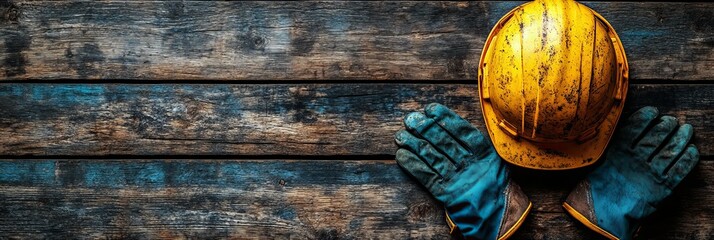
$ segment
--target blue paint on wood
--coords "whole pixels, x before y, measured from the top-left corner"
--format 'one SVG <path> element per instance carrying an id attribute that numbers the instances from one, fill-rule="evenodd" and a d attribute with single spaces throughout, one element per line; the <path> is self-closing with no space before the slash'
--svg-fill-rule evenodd
<path id="1" fill-rule="evenodd" d="M 82 105 L 87 105 L 92 106 L 106 102 L 104 95 L 107 87 L 103 86 L 84 84 L 56 85 L 55 84 L 30 84 L 32 85 L 10 86 L 9 93 L 15 96 L 20 96 L 26 93 L 29 93 L 29 100 L 39 102 L 46 102 L 53 107 L 70 107 Z"/>
<path id="2" fill-rule="evenodd" d="M 280 49 L 269 49 L 275 52 L 285 53 L 289 51 L 288 47 L 291 40 L 290 37 L 290 28 L 292 24 L 292 20 L 287 16 L 282 14 L 277 16 L 277 27 L 273 31 L 273 38 L 271 41 L 275 44 L 271 44 L 271 46 L 280 46 Z"/>
<path id="3" fill-rule="evenodd" d="M 0 85 L 0 97 L 18 97 L 24 95 L 25 89 L 26 88 L 22 87 L 24 85 Z"/>
<path id="4" fill-rule="evenodd" d="M 345 19 L 344 15 L 336 15 L 329 19 L 329 20 L 326 25 L 327 25 L 329 31 L 337 33 L 341 33 L 343 34 L 348 30 L 351 25 L 351 23 Z"/>
<path id="5" fill-rule="evenodd" d="M 30 85 L 31 89 L 31 100 L 34 101 L 41 101 L 45 100 L 46 93 L 46 89 L 43 86 L 45 85 Z"/>
<path id="6" fill-rule="evenodd" d="M 233 117 L 240 117 L 244 112 L 242 108 L 241 99 L 240 101 L 241 96 L 236 96 L 238 95 L 233 94 L 233 91 L 229 91 L 223 95 L 224 97 L 219 101 L 220 103 L 216 109 L 221 115 Z"/>
<path id="7" fill-rule="evenodd" d="M 215 164 L 186 163 L 174 163 L 171 165 L 176 165 L 173 170 L 171 182 L 172 184 L 180 186 L 212 185 L 217 185 L 218 181 L 217 173 Z"/>
<path id="8" fill-rule="evenodd" d="M 138 172 L 132 180 L 133 185 L 151 187 L 160 188 L 165 186 L 165 182 L 166 178 L 164 169 L 162 163 L 144 163 L 140 168 Z"/>
<path id="9" fill-rule="evenodd" d="M 27 89 L 23 86 L 25 85 L 15 85 L 11 86 L 12 90 L 11 91 L 14 97 L 15 96 L 19 96 L 23 95 L 26 90 Z"/>
<path id="10" fill-rule="evenodd" d="M 0 184 L 18 185 L 17 184 L 23 185 L 28 184 L 51 185 L 55 183 L 54 179 L 55 161 L 46 160 L 44 161 L 0 161 Z"/>
<path id="11" fill-rule="evenodd" d="M 631 37 L 656 37 L 668 34 L 668 32 L 655 30 L 653 29 L 630 29 L 626 30 L 623 30 L 622 33 L 627 35 Z"/>
<path id="12" fill-rule="evenodd" d="M 7 160 L 0 162 L 0 184 L 14 185 L 45 186 L 81 186 L 91 188 L 108 188 L 112 189 L 132 187 L 145 188 L 156 188 L 196 186 L 230 188 L 244 188 L 257 185 L 282 185 L 295 186 L 328 183 L 344 185 L 377 184 L 384 183 L 398 183 L 408 180 L 396 164 L 367 164 L 345 163 L 336 164 L 326 161 L 285 162 L 279 161 L 252 162 L 216 160 L 208 162 L 200 161 L 195 162 L 167 161 L 160 160 L 144 162 L 133 162 L 129 160 L 100 161 L 94 160 L 67 160 L 19 161 Z"/>
<path id="13" fill-rule="evenodd" d="M 124 170 L 125 164 L 117 163 L 88 163 L 82 165 L 84 172 L 84 183 L 86 187 L 95 187 L 118 188 L 126 186 L 126 176 Z"/>
<path id="14" fill-rule="evenodd" d="M 19 182 L 29 174 L 29 165 L 23 164 L 16 162 L 0 162 L 0 182 Z"/>
<path id="15" fill-rule="evenodd" d="M 40 183 L 48 184 L 55 183 L 55 177 L 56 161 L 38 161 L 33 164 L 30 170 L 34 173 L 32 179 Z"/>
<path id="16" fill-rule="evenodd" d="M 220 165 L 219 173 L 221 177 L 220 181 L 221 185 L 231 187 L 231 186 L 236 187 L 243 182 L 241 178 L 247 174 L 254 174 L 254 172 L 248 172 L 240 165 L 232 163 L 224 164 Z"/>
<path id="17" fill-rule="evenodd" d="M 627 41 L 622 42 L 626 48 L 626 55 L 627 53 L 627 46 L 642 46 L 647 45 L 647 42 L 653 40 L 661 40 L 661 36 L 664 36 L 673 33 L 664 31 L 651 29 L 625 29 L 617 33 L 621 36 L 627 36 Z"/>
<path id="18" fill-rule="evenodd" d="M 73 90 L 74 92 L 89 96 L 99 96 L 104 94 L 105 92 L 105 87 L 101 85 L 83 84 L 79 85 L 67 85 L 67 90 Z"/>

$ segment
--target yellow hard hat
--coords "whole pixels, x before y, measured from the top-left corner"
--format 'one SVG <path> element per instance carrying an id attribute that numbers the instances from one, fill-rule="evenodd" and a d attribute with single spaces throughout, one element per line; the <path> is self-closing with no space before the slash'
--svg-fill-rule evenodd
<path id="1" fill-rule="evenodd" d="M 628 66 L 622 44 L 611 25 L 600 15 L 586 6 L 571 0 L 538 0 L 521 5 L 503 16 L 492 30 L 485 44 L 481 57 L 478 71 L 479 91 L 484 120 L 495 149 L 505 161 L 527 168 L 552 170 L 577 168 L 593 164 L 603 153 L 621 114 L 628 86 Z"/>

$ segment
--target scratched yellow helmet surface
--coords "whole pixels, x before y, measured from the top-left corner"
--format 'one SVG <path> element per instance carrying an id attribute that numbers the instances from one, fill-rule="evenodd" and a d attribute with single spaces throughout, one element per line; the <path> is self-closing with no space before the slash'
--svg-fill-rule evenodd
<path id="1" fill-rule="evenodd" d="M 495 148 L 504 160 L 523 167 L 549 170 L 578 168 L 592 164 L 602 155 L 613 132 L 623 107 L 628 85 L 628 66 L 622 44 L 611 25 L 601 16 L 586 6 L 571 0 L 539 0 L 526 3 L 514 9 L 501 18 L 489 35 L 482 53 L 479 66 L 479 91 L 484 119 Z"/>

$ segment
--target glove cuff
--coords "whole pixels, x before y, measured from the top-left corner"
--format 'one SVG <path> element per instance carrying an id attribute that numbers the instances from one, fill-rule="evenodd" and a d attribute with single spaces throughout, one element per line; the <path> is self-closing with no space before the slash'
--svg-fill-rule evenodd
<path id="1" fill-rule="evenodd" d="M 511 180 L 510 179 L 506 189 L 506 201 L 504 211 L 504 213 L 498 234 L 498 239 L 507 239 L 521 226 L 532 207 L 532 204 L 528 198 L 518 185 Z"/>
<path id="2" fill-rule="evenodd" d="M 504 208 L 497 232 L 497 240 L 506 239 L 513 235 L 518 228 L 522 225 L 526 217 L 532 208 L 532 204 L 528 198 L 518 185 L 509 180 L 505 192 L 505 197 Z M 457 224 L 454 223 L 446 210 L 446 220 L 450 230 L 450 234 L 457 239 L 473 239 L 473 236 L 464 236 Z"/>
<path id="3" fill-rule="evenodd" d="M 563 204 L 564 209 L 572 216 L 587 227 L 609 239 L 618 240 L 619 238 L 597 225 L 597 219 L 595 213 L 590 188 L 589 181 L 585 180 L 580 182 L 568 196 L 566 200 Z"/>

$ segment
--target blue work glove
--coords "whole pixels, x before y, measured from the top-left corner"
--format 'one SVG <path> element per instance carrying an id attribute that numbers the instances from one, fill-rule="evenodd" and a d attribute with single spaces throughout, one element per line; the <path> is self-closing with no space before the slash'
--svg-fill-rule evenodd
<path id="1" fill-rule="evenodd" d="M 396 154 L 396 159 L 399 165 L 428 189 L 435 198 L 445 206 L 449 225 L 453 235 L 471 239 L 506 239 L 520 226 L 531 207 L 531 203 L 519 187 L 510 180 L 508 167 L 496 152 L 489 139 L 468 122 L 446 107 L 439 104 L 429 104 L 424 113 L 416 112 L 410 113 L 404 120 L 406 130 L 397 131 L 395 138 L 399 148 Z"/>
<path id="2" fill-rule="evenodd" d="M 633 114 L 614 135 L 607 150 L 603 164 L 590 173 L 570 194 L 563 205 L 568 212 L 591 229 L 611 239 L 631 239 L 638 227 L 640 220 L 653 213 L 660 202 L 672 193 L 672 191 L 694 167 L 698 161 L 699 155 L 697 148 L 689 142 L 693 134 L 692 125 L 686 124 L 680 126 L 675 118 L 670 116 L 658 117 L 658 110 L 653 107 L 644 107 Z"/>

